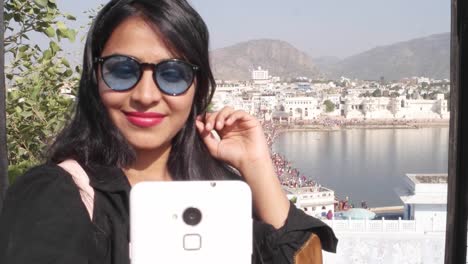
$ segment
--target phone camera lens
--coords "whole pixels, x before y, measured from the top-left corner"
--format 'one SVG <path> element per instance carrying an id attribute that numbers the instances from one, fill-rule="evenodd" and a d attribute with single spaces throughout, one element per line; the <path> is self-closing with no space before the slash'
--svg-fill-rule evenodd
<path id="1" fill-rule="evenodd" d="M 194 226 L 200 223 L 202 218 L 202 215 L 200 210 L 196 208 L 190 207 L 183 212 L 183 219 L 186 224 Z"/>

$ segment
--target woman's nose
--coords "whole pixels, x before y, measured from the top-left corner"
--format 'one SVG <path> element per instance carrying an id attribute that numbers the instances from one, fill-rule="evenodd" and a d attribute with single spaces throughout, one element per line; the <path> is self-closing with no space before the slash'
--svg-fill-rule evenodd
<path id="1" fill-rule="evenodd" d="M 161 92 L 157 86 L 153 78 L 153 74 L 151 69 L 145 69 L 142 74 L 141 78 L 137 85 L 134 88 L 131 96 L 133 101 L 143 106 L 149 106 L 153 105 L 157 103 L 161 100 L 162 96 Z"/>

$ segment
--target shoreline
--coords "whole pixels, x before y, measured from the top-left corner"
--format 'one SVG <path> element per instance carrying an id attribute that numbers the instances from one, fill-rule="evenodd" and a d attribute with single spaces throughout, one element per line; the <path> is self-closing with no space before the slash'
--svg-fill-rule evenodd
<path id="1" fill-rule="evenodd" d="M 445 127 L 449 127 L 449 122 L 440 121 L 442 122 L 411 122 L 395 124 L 362 123 L 352 124 L 334 125 L 334 126 L 314 124 L 308 125 L 278 125 L 278 133 L 289 132 L 318 131 L 316 132 L 339 131 L 349 129 L 411 129 L 430 128 Z"/>

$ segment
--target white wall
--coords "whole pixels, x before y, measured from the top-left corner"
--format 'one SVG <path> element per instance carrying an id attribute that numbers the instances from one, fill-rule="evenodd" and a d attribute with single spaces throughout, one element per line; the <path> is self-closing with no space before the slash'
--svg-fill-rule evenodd
<path id="1" fill-rule="evenodd" d="M 447 215 L 446 211 L 447 211 L 446 205 L 440 204 L 433 204 L 429 205 L 425 204 L 414 204 L 414 220 L 416 220 L 420 229 L 425 232 L 438 231 L 445 230 L 446 219 Z"/>
<path id="2" fill-rule="evenodd" d="M 283 104 L 285 111 L 292 114 L 293 119 L 297 119 L 310 120 L 316 118 L 322 111 L 318 105 L 317 99 L 313 97 L 286 97 Z M 300 111 L 296 110 L 300 109 Z"/>
<path id="3" fill-rule="evenodd" d="M 351 233 L 337 233 L 336 235 L 339 241 L 336 254 L 330 253 L 323 251 L 323 264 L 372 264 L 376 263 L 383 264 L 439 264 L 444 263 L 445 237 L 445 233 L 441 232 L 437 234 L 400 234 L 402 233 L 390 234 L 375 233 L 373 234 Z"/>

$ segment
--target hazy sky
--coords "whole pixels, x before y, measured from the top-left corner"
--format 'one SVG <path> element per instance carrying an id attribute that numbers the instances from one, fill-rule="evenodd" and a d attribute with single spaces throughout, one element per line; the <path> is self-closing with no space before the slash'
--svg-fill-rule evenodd
<path id="1" fill-rule="evenodd" d="M 346 57 L 380 45 L 386 45 L 428 35 L 450 31 L 450 1 L 444 0 L 314 0 L 189 0 L 205 20 L 209 28 L 211 36 L 211 49 L 223 47 L 236 43 L 253 39 L 266 38 L 284 40 L 314 57 L 331 56 Z M 58 0 L 59 7 L 64 11 L 79 16 L 76 25 L 86 24 L 87 18 L 83 12 L 100 4 L 108 2 L 108 0 Z M 72 45 L 72 50 L 81 50 L 82 43 Z"/>

